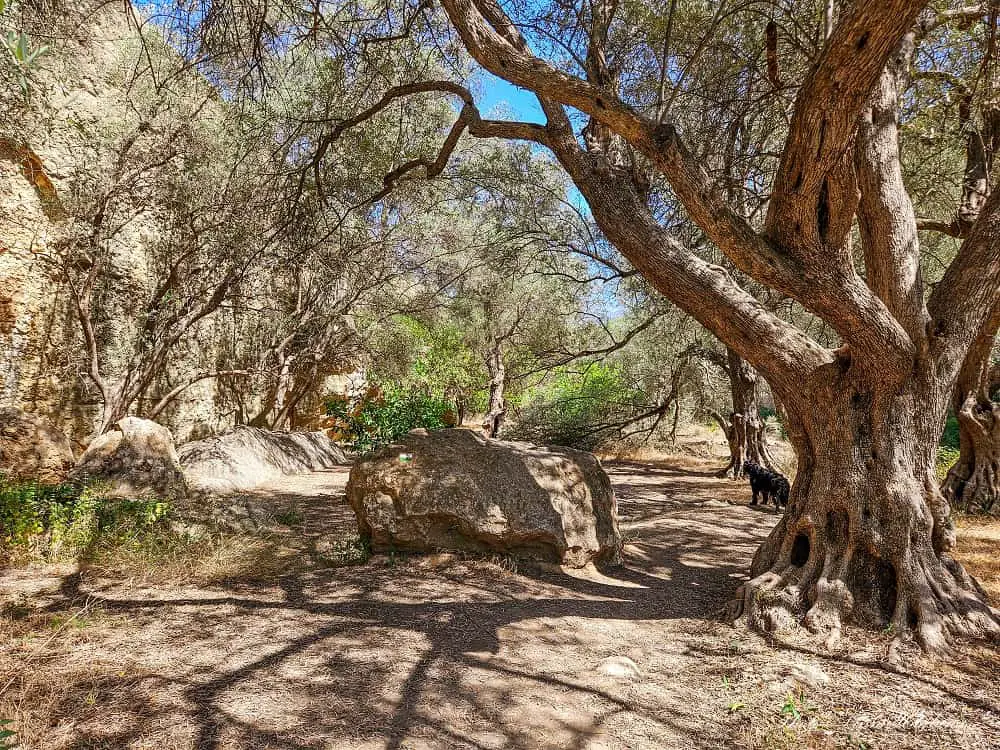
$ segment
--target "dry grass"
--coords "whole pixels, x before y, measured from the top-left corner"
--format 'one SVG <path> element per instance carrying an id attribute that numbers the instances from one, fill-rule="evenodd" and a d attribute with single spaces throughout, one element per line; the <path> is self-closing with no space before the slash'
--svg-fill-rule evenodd
<path id="1" fill-rule="evenodd" d="M 989 595 L 994 606 L 1000 606 L 1000 519 L 976 516 L 961 516 L 956 519 L 957 541 L 956 558 L 975 576 Z"/>
<path id="2" fill-rule="evenodd" d="M 232 580 L 268 580 L 300 571 L 303 563 L 299 550 L 285 545 L 278 539 L 229 534 L 196 541 L 172 540 L 158 546 L 112 547 L 97 551 L 81 564 L 89 573 L 105 578 L 124 580 L 143 585 L 165 585 L 180 584 L 211 585 Z"/>
<path id="3" fill-rule="evenodd" d="M 74 650 L 83 650 L 91 639 L 98 638 L 114 625 L 97 610 L 89 606 L 53 613 L 34 611 L 9 601 L 0 614 L 0 693 L 0 716 L 12 720 L 21 748 L 43 747 L 61 734 L 60 717 L 73 717 L 94 709 L 99 698 L 122 670 L 110 664 L 77 664 L 71 657 Z"/>

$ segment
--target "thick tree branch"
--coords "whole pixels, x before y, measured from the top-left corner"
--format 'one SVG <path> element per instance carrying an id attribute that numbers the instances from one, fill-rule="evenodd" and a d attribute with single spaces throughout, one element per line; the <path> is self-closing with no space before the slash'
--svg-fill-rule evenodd
<path id="1" fill-rule="evenodd" d="M 923 231 L 933 231 L 947 235 L 956 238 L 963 239 L 967 237 L 969 233 L 969 228 L 957 221 L 946 222 L 930 219 L 917 219 L 916 224 L 917 229 Z"/>
<path id="2" fill-rule="evenodd" d="M 830 269 L 830 252 L 802 253 L 799 244 L 784 246 L 766 241 L 726 202 L 699 161 L 687 148 L 675 127 L 643 117 L 608 90 L 564 72 L 533 55 L 508 18 L 491 2 L 487 15 L 479 11 L 488 0 L 443 0 L 443 5 L 468 50 L 478 62 L 493 73 L 535 92 L 540 98 L 574 107 L 608 126 L 653 161 L 667 179 L 692 218 L 740 271 L 800 302 L 835 325 L 841 336 L 864 351 L 875 352 L 898 369 L 903 369 L 914 347 L 903 329 L 855 273 L 846 254 L 841 254 L 835 268 Z M 824 91 L 832 96 L 839 83 L 850 82 L 861 88 L 846 137 L 852 134 L 856 118 L 879 70 L 860 85 L 854 76 L 829 82 Z M 880 20 L 878 11 L 862 11 L 841 33 L 836 49 L 845 46 L 844 38 L 860 23 Z M 829 65 L 846 61 L 836 55 L 819 68 L 827 76 Z M 827 171 L 842 163 L 842 148 L 834 161 Z M 863 49 L 857 52 L 864 59 L 872 56 Z M 817 223 L 814 203 L 810 220 Z M 825 100 L 806 103 L 826 106 Z M 879 55 L 879 69 L 887 54 Z M 802 265 L 801 258 L 808 258 L 810 265 Z M 881 43 L 884 32 L 873 41 Z"/>
<path id="3" fill-rule="evenodd" d="M 601 158 L 582 152 L 565 122 L 561 127 L 555 119 L 560 111 L 550 102 L 543 101 L 543 108 L 549 113 L 554 129 L 552 140 L 555 153 L 587 200 L 602 231 L 633 265 L 658 288 L 669 292 L 672 301 L 714 332 L 762 372 L 775 387 L 791 393 L 818 367 L 833 361 L 833 353 L 821 347 L 796 328 L 777 317 L 760 302 L 737 285 L 725 269 L 706 262 L 687 249 L 655 220 L 628 177 L 604 170 Z"/>
<path id="4" fill-rule="evenodd" d="M 855 150 L 855 170 L 860 190 L 858 221 L 865 262 L 867 284 L 884 303 L 915 344 L 924 341 L 926 318 L 916 218 L 903 178 L 898 131 L 900 100 L 915 47 L 913 32 L 906 34 L 883 71 L 868 104 L 859 119 Z"/>
<path id="5" fill-rule="evenodd" d="M 764 282 L 785 290 L 793 286 L 801 271 L 759 238 L 752 227 L 722 199 L 701 163 L 685 146 L 676 128 L 642 116 L 608 90 L 562 71 L 533 55 L 510 21 L 497 9 L 492 10 L 489 21 L 478 10 L 474 0 L 443 0 L 444 7 L 470 53 L 487 70 L 550 100 L 573 107 L 606 125 L 653 161 L 664 174 L 692 217 L 739 268 Z"/>
<path id="6" fill-rule="evenodd" d="M 828 176 L 840 160 L 854 135 L 858 119 L 887 61 L 905 34 L 912 28 L 926 0 L 883 0 L 877 3 L 861 2 L 852 3 L 844 9 L 818 60 L 799 90 L 766 221 L 767 234 L 783 247 L 794 247 L 819 259 L 825 254 L 826 244 L 823 237 L 824 189 Z"/>

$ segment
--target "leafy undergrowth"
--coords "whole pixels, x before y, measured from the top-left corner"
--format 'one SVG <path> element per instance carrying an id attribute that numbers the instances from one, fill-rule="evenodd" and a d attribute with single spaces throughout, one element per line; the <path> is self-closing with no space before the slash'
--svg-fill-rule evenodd
<path id="1" fill-rule="evenodd" d="M 111 548 L 138 550 L 148 546 L 154 548 L 166 535 L 170 512 L 168 504 L 156 498 L 111 498 L 102 485 L 50 484 L 11 481 L 0 476 L 0 549 L 7 558 L 14 560 L 38 560 L 50 562 L 86 557 Z"/>
<path id="2" fill-rule="evenodd" d="M 180 583 L 205 584 L 250 576 L 265 579 L 297 571 L 298 551 L 266 536 L 207 531 L 194 535 L 189 532 L 190 526 L 176 521 L 172 507 L 157 498 L 107 498 L 101 485 L 79 486 L 71 484 L 49 485 L 32 482 L 10 482 L 0 477 L 0 562 L 16 567 L 72 565 L 100 576 L 152 583 Z"/>

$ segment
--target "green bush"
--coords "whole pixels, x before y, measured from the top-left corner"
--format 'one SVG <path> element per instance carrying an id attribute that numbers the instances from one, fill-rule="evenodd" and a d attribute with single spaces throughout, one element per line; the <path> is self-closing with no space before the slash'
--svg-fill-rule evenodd
<path id="1" fill-rule="evenodd" d="M 376 392 L 354 404 L 343 400 L 333 399 L 327 403 L 327 414 L 346 425 L 345 433 L 353 448 L 362 453 L 369 452 L 396 440 L 415 428 L 435 430 L 447 427 L 453 417 L 453 409 L 449 401 L 417 392 L 408 392 L 401 389 L 393 389 L 383 392 Z"/>
<path id="2" fill-rule="evenodd" d="M 517 424 L 509 431 L 512 438 L 593 450 L 608 433 L 610 426 L 642 408 L 645 402 L 644 393 L 629 384 L 622 370 L 614 364 L 592 365 L 582 373 L 559 371 L 548 385 L 540 388 L 524 405 L 517 417 Z"/>
<path id="3" fill-rule="evenodd" d="M 960 456 L 960 450 L 956 447 L 951 447 L 946 445 L 942 445 L 937 448 L 936 475 L 939 481 L 943 481 L 951 467 L 957 462 Z"/>
<path id="4" fill-rule="evenodd" d="M 166 503 L 155 499 L 124 499 L 103 497 L 101 485 L 85 486 L 70 484 L 49 485 L 36 482 L 19 482 L 0 477 L 0 545 L 7 548 L 41 547 L 47 557 L 83 553 L 100 540 L 116 544 L 134 543 L 167 518 L 169 509 Z"/>

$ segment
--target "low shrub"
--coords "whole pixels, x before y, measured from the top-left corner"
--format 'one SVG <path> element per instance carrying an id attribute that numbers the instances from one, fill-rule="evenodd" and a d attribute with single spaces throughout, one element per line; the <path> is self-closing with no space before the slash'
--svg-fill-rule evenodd
<path id="1" fill-rule="evenodd" d="M 413 392 L 402 389 L 381 389 L 371 388 L 362 398 L 353 403 L 345 399 L 332 399 L 327 402 L 327 414 L 336 421 L 338 433 L 359 453 L 366 453 L 396 440 L 415 428 L 435 430 L 454 425 L 454 411 L 452 405 L 446 400 L 418 392 Z"/>
<path id="2" fill-rule="evenodd" d="M 123 499 L 105 497 L 101 485 L 84 486 L 73 484 L 49 485 L 31 481 L 13 481 L 0 476 L 0 546 L 9 551 L 20 549 L 35 552 L 48 559 L 81 555 L 99 543 L 126 545 L 139 543 L 154 529 L 168 518 L 169 505 L 157 499 Z"/>
<path id="3" fill-rule="evenodd" d="M 559 372 L 548 385 L 539 388 L 536 395 L 524 404 L 517 416 L 517 423 L 505 437 L 592 450 L 613 433 L 615 423 L 620 423 L 625 417 L 642 409 L 646 403 L 645 395 L 637 388 L 631 385 L 620 368 L 611 364 L 601 364 L 589 367 L 581 373 L 567 371 Z"/>

